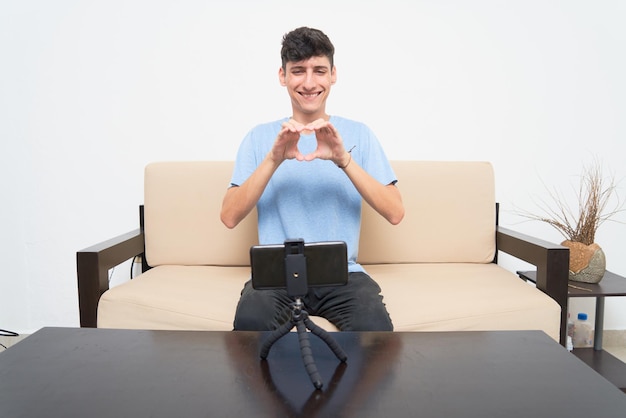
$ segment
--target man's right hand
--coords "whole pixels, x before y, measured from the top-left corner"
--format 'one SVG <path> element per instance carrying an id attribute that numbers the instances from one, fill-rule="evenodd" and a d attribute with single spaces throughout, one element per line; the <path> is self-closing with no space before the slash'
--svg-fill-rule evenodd
<path id="1" fill-rule="evenodd" d="M 302 160 L 303 156 L 298 149 L 298 143 L 301 133 L 304 129 L 304 125 L 292 119 L 282 124 L 282 128 L 278 135 L 270 152 L 270 158 L 278 165 L 285 160 L 294 159 Z"/>

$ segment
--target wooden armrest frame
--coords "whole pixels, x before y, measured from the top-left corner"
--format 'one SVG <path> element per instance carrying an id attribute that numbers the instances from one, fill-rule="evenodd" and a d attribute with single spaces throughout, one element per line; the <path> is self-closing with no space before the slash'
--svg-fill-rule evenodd
<path id="1" fill-rule="evenodd" d="M 97 308 L 100 297 L 109 287 L 109 269 L 118 265 L 129 259 L 144 253 L 144 234 L 140 228 L 84 249 L 77 252 L 77 265 L 80 323 L 81 327 L 97 327 Z"/>
<path id="2" fill-rule="evenodd" d="M 536 266 L 537 270 L 537 287 L 556 301 L 561 307 L 560 340 L 561 345 L 566 345 L 567 329 L 568 287 L 569 263 L 569 248 L 555 244 L 499 226 L 496 227 L 496 249 Z"/>

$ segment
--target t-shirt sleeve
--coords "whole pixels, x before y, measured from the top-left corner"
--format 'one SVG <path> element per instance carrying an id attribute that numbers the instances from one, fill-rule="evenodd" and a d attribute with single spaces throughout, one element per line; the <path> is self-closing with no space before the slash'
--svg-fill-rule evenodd
<path id="1" fill-rule="evenodd" d="M 240 144 L 236 157 L 233 172 L 230 183 L 230 187 L 235 186 L 239 186 L 245 182 L 256 169 L 259 163 L 257 160 L 256 153 L 254 148 L 253 131 L 250 131 L 244 138 Z"/>

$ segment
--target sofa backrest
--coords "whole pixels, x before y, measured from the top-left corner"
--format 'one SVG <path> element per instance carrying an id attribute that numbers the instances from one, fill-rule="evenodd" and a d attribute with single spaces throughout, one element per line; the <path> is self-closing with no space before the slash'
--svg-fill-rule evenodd
<path id="1" fill-rule="evenodd" d="M 405 208 L 405 216 L 400 224 L 393 226 L 380 216 L 367 204 L 363 205 L 362 225 L 358 261 L 363 264 L 438 262 L 488 263 L 493 261 L 496 249 L 495 236 L 496 219 L 495 184 L 492 165 L 487 162 L 457 161 L 392 161 Z"/>
<path id="2" fill-rule="evenodd" d="M 392 161 L 406 210 L 405 218 L 398 226 L 392 226 L 364 203 L 359 256 L 359 262 L 366 264 L 428 262 L 491 262 L 495 253 L 495 191 L 493 170 L 491 164 L 484 162 Z M 230 161 L 185 161 L 181 162 L 154 162 L 145 167 L 144 183 L 144 227 L 146 247 L 146 260 L 149 265 L 249 265 L 249 247 L 258 242 L 256 210 L 231 231 L 223 225 L 219 216 L 223 197 L 229 184 L 234 163 Z"/>
<path id="3" fill-rule="evenodd" d="M 220 218 L 222 199 L 230 183 L 234 162 L 230 161 L 185 161 L 183 162 L 157 162 L 146 165 L 144 177 L 144 224 L 146 261 L 150 266 L 165 265 L 249 265 L 249 247 L 258 243 L 256 209 L 235 228 L 231 230 L 225 227 Z"/>

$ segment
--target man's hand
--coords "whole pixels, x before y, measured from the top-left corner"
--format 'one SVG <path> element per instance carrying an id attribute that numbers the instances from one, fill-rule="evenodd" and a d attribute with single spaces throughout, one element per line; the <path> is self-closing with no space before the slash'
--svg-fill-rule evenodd
<path id="1" fill-rule="evenodd" d="M 317 139 L 317 149 L 313 152 L 302 157 L 306 161 L 311 161 L 317 158 L 331 161 L 340 166 L 345 166 L 346 160 L 350 158 L 344 147 L 342 138 L 337 130 L 330 122 L 323 119 L 319 119 L 303 127 L 305 130 L 314 131 Z"/>
<path id="2" fill-rule="evenodd" d="M 297 160 L 302 161 L 304 157 L 299 150 L 297 145 L 300 138 L 300 134 L 304 129 L 304 125 L 301 124 L 292 119 L 282 124 L 282 128 L 278 135 L 270 152 L 270 158 L 278 165 L 285 160 L 297 158 Z"/>
<path id="3" fill-rule="evenodd" d="M 319 119 L 309 124 L 304 125 L 292 119 L 283 123 L 269 156 L 277 165 L 288 159 L 296 159 L 299 161 L 311 161 L 318 158 L 331 161 L 340 166 L 345 166 L 350 157 L 346 151 L 341 137 L 339 133 L 331 123 L 323 119 Z M 304 156 L 299 150 L 297 145 L 301 134 L 308 134 L 315 131 L 317 142 L 317 147 L 315 151 Z"/>

